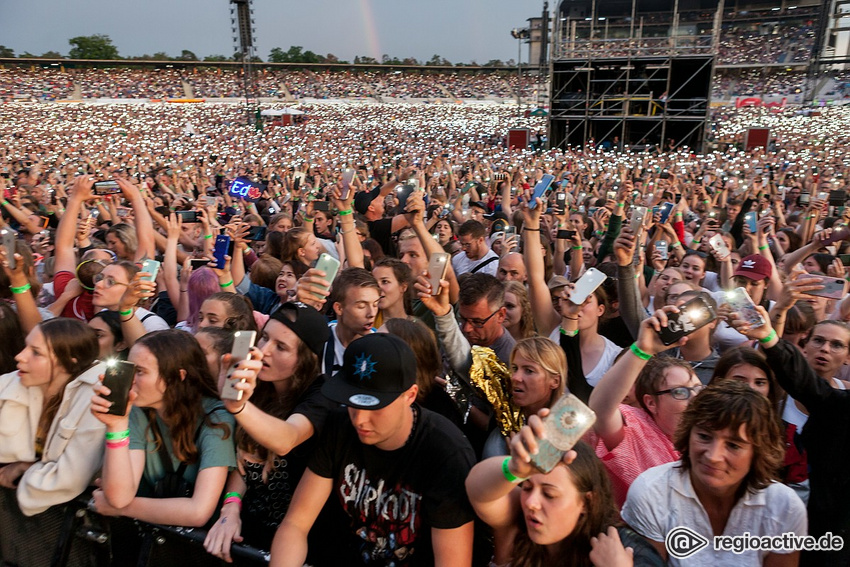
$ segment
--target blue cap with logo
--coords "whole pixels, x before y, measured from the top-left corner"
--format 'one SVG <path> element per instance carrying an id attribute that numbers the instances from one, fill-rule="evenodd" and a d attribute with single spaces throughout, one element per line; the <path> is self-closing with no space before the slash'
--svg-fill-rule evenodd
<path id="1" fill-rule="evenodd" d="M 349 344 L 344 353 L 342 369 L 323 384 L 322 392 L 330 400 L 354 408 L 368 410 L 376 410 L 387 406 L 416 383 L 416 358 L 410 347 L 398 337 L 384 333 L 374 333 L 360 338 Z"/>

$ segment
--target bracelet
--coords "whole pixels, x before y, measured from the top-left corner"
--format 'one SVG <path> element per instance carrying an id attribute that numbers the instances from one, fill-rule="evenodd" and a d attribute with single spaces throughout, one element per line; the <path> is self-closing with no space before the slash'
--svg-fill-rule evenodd
<path id="1" fill-rule="evenodd" d="M 578 333 L 580 329 L 576 329 L 572 331 L 569 331 L 565 330 L 562 326 L 558 329 L 560 330 L 560 334 L 571 337 L 575 337 Z M 577 320 L 570 318 L 566 318 L 572 320 Z"/>
<path id="2" fill-rule="evenodd" d="M 305 223 L 312 223 L 314 219 L 313 218 L 309 218 L 305 216 L 303 220 L 304 220 Z"/>
<path id="3" fill-rule="evenodd" d="M 765 338 L 758 339 L 758 343 L 765 344 L 777 338 L 777 333 L 775 329 L 772 329 L 768 336 L 764 337 Z"/>
<path id="4" fill-rule="evenodd" d="M 353 210 L 350 208 L 348 209 L 339 211 L 338 214 L 340 216 L 352 215 L 353 214 Z"/>
<path id="5" fill-rule="evenodd" d="M 213 237 L 213 235 L 211 234 L 206 234 L 205 236 L 204 234 L 204 239 L 212 239 Z"/>
<path id="6" fill-rule="evenodd" d="M 228 410 L 231 415 L 236 415 L 242 412 L 245 408 L 247 404 L 247 401 L 239 410 L 235 412 L 231 412 Z"/>
<path id="7" fill-rule="evenodd" d="M 234 491 L 230 492 L 229 492 L 224 495 L 224 498 L 225 504 L 227 500 L 231 498 L 235 498 L 241 501 L 242 497 L 242 496 L 239 492 Z"/>
<path id="8" fill-rule="evenodd" d="M 106 432 L 105 437 L 107 441 L 119 441 L 126 438 L 130 437 L 130 430 L 128 429 L 123 431 L 117 432 Z"/>
<path id="9" fill-rule="evenodd" d="M 230 281 L 224 284 L 219 284 L 222 289 L 226 288 L 234 284 L 234 280 L 232 278 Z"/>
<path id="10" fill-rule="evenodd" d="M 673 215 L 679 217 L 683 216 L 683 213 L 679 212 L 677 212 Z"/>
<path id="11" fill-rule="evenodd" d="M 758 249 L 761 250 L 767 250 L 769 247 L 769 245 L 764 245 L 762 246 L 758 246 Z"/>
<path id="12" fill-rule="evenodd" d="M 540 232 L 541 230 L 540 228 L 536 228 L 536 229 L 533 228 L 523 227 L 523 231 L 529 231 Z"/>
<path id="13" fill-rule="evenodd" d="M 9 203 L 7 199 L 6 201 L 5 199 L 0 202 L 1 203 L 4 205 L 8 205 L 7 206 L 11 204 Z"/>
<path id="14" fill-rule="evenodd" d="M 706 204 L 710 204 L 711 202 L 711 200 L 707 199 L 703 201 Z"/>
<path id="15" fill-rule="evenodd" d="M 670 244 L 670 249 L 674 249 L 680 246 L 680 243 L 676 242 Z"/>
<path id="16" fill-rule="evenodd" d="M 345 230 L 341 230 L 340 233 L 344 235 L 345 234 L 349 234 L 355 232 L 356 232 L 356 228 L 351 228 L 353 229 Z"/>
<path id="17" fill-rule="evenodd" d="M 183 293 L 187 293 L 188 291 L 189 290 L 180 289 L 180 292 Z"/>
<path id="18" fill-rule="evenodd" d="M 616 207 L 621 207 L 621 208 L 625 206 L 625 203 L 617 203 Z"/>
<path id="19" fill-rule="evenodd" d="M 21 294 L 25 293 L 31 289 L 31 285 L 30 283 L 26 283 L 25 285 L 17 287 L 11 286 L 9 288 L 13 294 Z"/>
<path id="20" fill-rule="evenodd" d="M 129 445 L 130 441 L 129 436 L 119 441 L 106 441 L 106 447 L 110 449 L 114 449 L 124 447 Z"/>
<path id="21" fill-rule="evenodd" d="M 122 317 L 126 317 L 132 315 L 134 312 L 133 308 L 131 308 L 125 311 L 119 311 L 119 315 Z"/>
<path id="22" fill-rule="evenodd" d="M 636 343 L 632 343 L 630 347 L 631 352 L 640 359 L 645 361 L 649 360 L 652 356 L 651 354 L 647 353 L 639 348 Z"/>
<path id="23" fill-rule="evenodd" d="M 242 499 L 239 497 L 229 497 L 224 500 L 223 505 L 226 505 L 234 502 L 238 504 L 240 510 L 241 512 L 242 504 Z"/>
<path id="24" fill-rule="evenodd" d="M 583 248 L 583 246 L 572 246 L 571 249 L 574 250 L 582 250 Z"/>
<path id="25" fill-rule="evenodd" d="M 502 470 L 504 478 L 509 482 L 513 483 L 522 482 L 528 479 L 518 477 L 512 474 L 509 469 L 509 464 L 511 460 L 511 456 L 504 459 L 502 466 Z"/>
<path id="26" fill-rule="evenodd" d="M 692 245 L 695 244 L 700 244 L 700 239 L 693 239 L 691 243 Z"/>

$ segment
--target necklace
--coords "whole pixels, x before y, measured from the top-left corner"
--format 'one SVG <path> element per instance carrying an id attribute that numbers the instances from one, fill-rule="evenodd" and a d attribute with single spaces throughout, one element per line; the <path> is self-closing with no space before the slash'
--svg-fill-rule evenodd
<path id="1" fill-rule="evenodd" d="M 413 418 L 410 435 L 409 436 L 405 443 L 405 445 L 409 444 L 413 438 L 416 431 L 417 424 L 418 422 L 419 412 L 418 408 L 412 404 L 411 409 L 413 416 Z"/>

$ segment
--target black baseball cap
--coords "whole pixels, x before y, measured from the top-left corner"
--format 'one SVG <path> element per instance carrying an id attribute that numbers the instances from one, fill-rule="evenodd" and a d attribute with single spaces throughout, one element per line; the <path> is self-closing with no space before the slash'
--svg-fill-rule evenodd
<path id="1" fill-rule="evenodd" d="M 379 197 L 381 191 L 381 187 L 377 187 L 371 191 L 361 191 L 355 194 L 353 205 L 355 210 L 360 214 L 365 215 L 367 212 L 370 205 L 374 199 Z"/>
<path id="2" fill-rule="evenodd" d="M 285 303 L 270 315 L 270 320 L 278 321 L 288 327 L 313 352 L 321 358 L 325 344 L 330 337 L 330 331 L 326 318 L 313 308 L 301 303 Z"/>
<path id="3" fill-rule="evenodd" d="M 416 358 L 410 347 L 398 337 L 384 333 L 373 333 L 360 338 L 349 344 L 344 353 L 342 367 L 339 372 L 325 382 L 321 392 L 332 401 L 358 409 L 369 410 L 376 410 L 387 406 L 416 383 Z"/>
<path id="4" fill-rule="evenodd" d="M 479 208 L 485 211 L 485 212 L 489 212 L 489 209 L 487 205 L 482 201 L 471 201 L 469 204 L 470 207 L 474 207 Z"/>

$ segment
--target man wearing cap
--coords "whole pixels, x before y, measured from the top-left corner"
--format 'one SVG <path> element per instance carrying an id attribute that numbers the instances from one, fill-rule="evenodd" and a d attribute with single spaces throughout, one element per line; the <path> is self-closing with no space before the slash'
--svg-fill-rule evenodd
<path id="1" fill-rule="evenodd" d="M 457 276 L 467 273 L 484 273 L 495 276 L 497 272 L 497 262 L 499 258 L 497 254 L 491 250 L 486 240 L 486 230 L 480 222 L 474 220 L 470 220 L 463 223 L 458 230 L 458 239 L 463 251 L 452 257 L 452 266 Z"/>
<path id="2" fill-rule="evenodd" d="M 767 301 L 766 292 L 773 272 L 773 268 L 770 261 L 766 257 L 756 254 L 744 257 L 739 263 L 733 274 L 729 288 L 743 287 L 756 305 L 760 304 L 769 311 L 774 302 Z M 719 324 L 713 338 L 713 343 L 721 355 L 730 348 L 750 342 L 747 337 L 739 333 L 724 321 Z M 712 294 L 719 306 L 726 303 L 725 295 L 726 289 Z"/>
<path id="3" fill-rule="evenodd" d="M 401 182 L 409 176 L 410 172 L 406 170 L 401 175 L 397 181 L 388 183 L 369 191 L 361 191 L 356 194 L 353 201 L 353 206 L 356 212 L 364 217 L 369 227 L 370 236 L 380 244 L 385 254 L 393 255 L 391 235 L 408 226 L 408 221 L 402 213 L 391 218 L 384 218 L 385 210 L 384 198 Z M 419 207 L 424 208 L 424 203 L 422 199 L 423 192 L 418 191 L 411 194 L 408 198 L 405 209 L 409 211 Z"/>
<path id="4" fill-rule="evenodd" d="M 415 353 L 399 338 L 381 333 L 356 339 L 345 351 L 343 368 L 321 388 L 328 399 L 348 406 L 330 415 L 273 543 L 270 566 L 302 566 L 307 558 L 307 536 L 326 501 L 346 515 L 348 524 L 338 531 L 326 531 L 328 546 L 320 550 L 328 565 L 432 566 L 471 565 L 474 515 L 464 491 L 464 479 L 474 463 L 474 454 L 466 438 L 445 418 L 415 404 L 417 394 Z"/>

